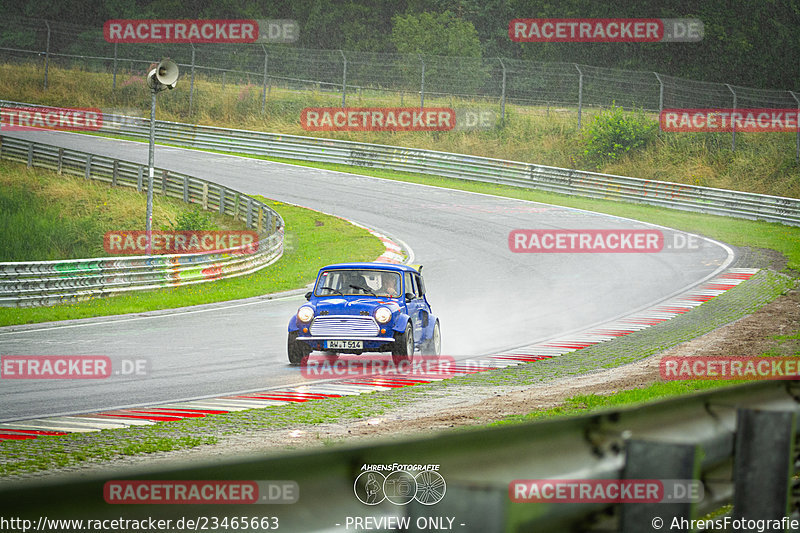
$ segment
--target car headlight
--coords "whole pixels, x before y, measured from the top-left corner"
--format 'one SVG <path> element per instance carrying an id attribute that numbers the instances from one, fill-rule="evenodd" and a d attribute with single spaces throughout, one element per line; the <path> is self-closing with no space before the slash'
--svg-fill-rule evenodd
<path id="1" fill-rule="evenodd" d="M 375 312 L 375 318 L 378 323 L 384 324 L 388 322 L 391 318 L 392 314 L 391 310 L 385 307 L 379 307 Z"/>
<path id="2" fill-rule="evenodd" d="M 297 313 L 297 319 L 302 322 L 308 322 L 312 319 L 314 315 L 314 311 L 312 307 L 308 306 L 302 306 Z"/>

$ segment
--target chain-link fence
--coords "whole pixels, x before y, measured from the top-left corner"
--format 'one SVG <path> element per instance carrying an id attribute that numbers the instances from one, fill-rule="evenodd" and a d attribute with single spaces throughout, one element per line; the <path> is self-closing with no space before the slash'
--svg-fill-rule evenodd
<path id="1" fill-rule="evenodd" d="M 425 105 L 425 98 L 463 98 L 499 104 L 504 119 L 506 103 L 576 111 L 579 126 L 584 108 L 605 108 L 613 105 L 653 112 L 674 108 L 709 108 L 730 109 L 763 108 L 800 109 L 800 95 L 788 90 L 767 90 L 685 79 L 652 72 L 624 70 L 567 63 L 545 63 L 502 58 L 472 58 L 305 49 L 282 45 L 246 44 L 114 44 L 106 42 L 100 28 L 90 28 L 49 21 L 4 19 L 0 23 L 0 58 L 4 61 L 35 61 L 44 63 L 43 85 L 47 87 L 49 66 L 56 64 L 60 67 L 113 73 L 112 82 L 115 89 L 119 72 L 144 74 L 149 65 L 163 57 L 172 58 L 190 78 L 189 114 L 191 110 L 195 76 L 200 72 L 207 80 L 222 83 L 245 83 L 261 85 L 262 109 L 273 86 L 294 90 L 314 90 L 340 94 L 342 107 L 355 92 L 399 98 L 401 105 Z M 798 151 L 800 155 L 800 135 L 798 131 Z"/>

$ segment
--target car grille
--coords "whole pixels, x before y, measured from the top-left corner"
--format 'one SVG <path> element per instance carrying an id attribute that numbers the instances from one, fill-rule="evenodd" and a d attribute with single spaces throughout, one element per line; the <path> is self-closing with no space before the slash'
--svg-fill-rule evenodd
<path id="1" fill-rule="evenodd" d="M 371 316 L 317 316 L 313 321 L 310 328 L 311 335 L 316 336 L 376 336 L 379 331 L 378 325 Z"/>

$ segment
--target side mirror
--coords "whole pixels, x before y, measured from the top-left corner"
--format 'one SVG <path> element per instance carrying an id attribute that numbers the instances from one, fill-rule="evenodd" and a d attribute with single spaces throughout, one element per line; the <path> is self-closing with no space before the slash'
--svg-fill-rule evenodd
<path id="1" fill-rule="evenodd" d="M 414 300 L 415 299 L 415 295 L 413 293 L 407 292 L 409 293 L 405 293 L 405 298 L 406 302 L 409 302 Z"/>
<path id="2" fill-rule="evenodd" d="M 305 294 L 305 296 L 306 300 L 310 300 L 310 299 L 312 296 L 312 291 L 310 291 Z"/>

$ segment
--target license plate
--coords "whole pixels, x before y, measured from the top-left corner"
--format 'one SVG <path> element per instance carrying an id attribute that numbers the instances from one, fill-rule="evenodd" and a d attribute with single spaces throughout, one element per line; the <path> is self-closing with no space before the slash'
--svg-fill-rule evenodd
<path id="1" fill-rule="evenodd" d="M 363 341 L 357 340 L 329 340 L 324 342 L 325 348 L 332 349 L 363 349 Z"/>

